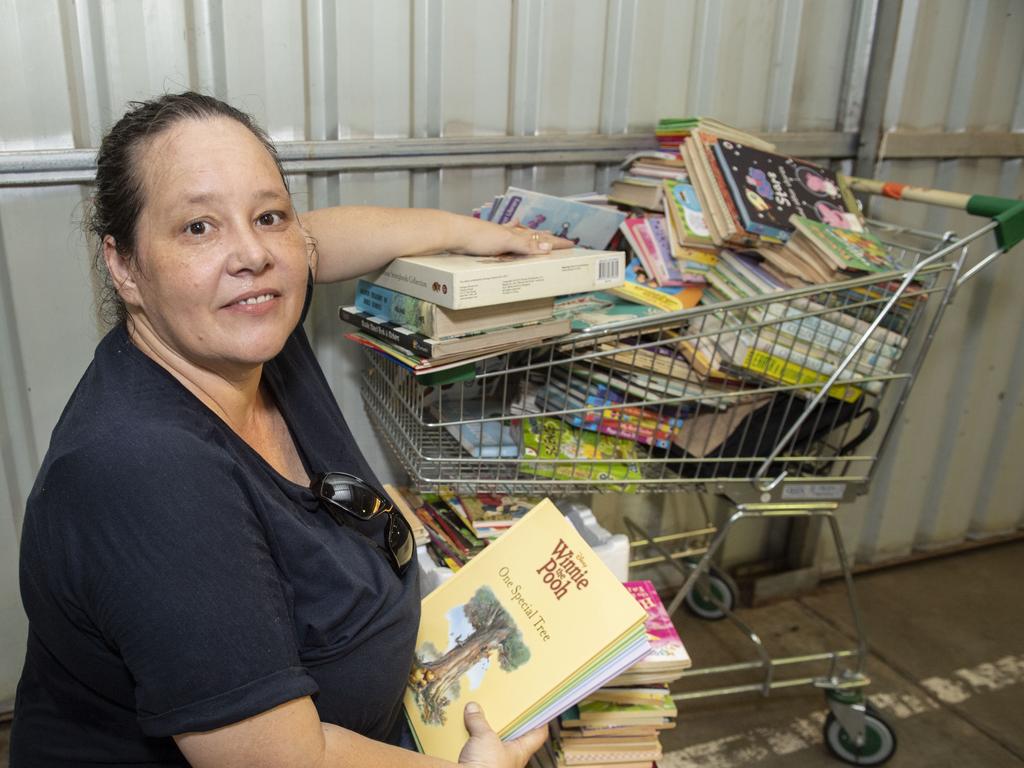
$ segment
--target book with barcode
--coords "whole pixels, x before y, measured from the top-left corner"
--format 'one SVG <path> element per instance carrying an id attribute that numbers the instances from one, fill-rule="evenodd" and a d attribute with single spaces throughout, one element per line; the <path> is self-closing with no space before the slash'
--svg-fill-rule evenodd
<path id="1" fill-rule="evenodd" d="M 517 301 L 612 288 L 621 285 L 624 279 L 625 255 L 620 251 L 605 251 L 572 248 L 528 256 L 508 255 L 483 257 L 454 254 L 403 257 L 396 259 L 383 270 L 368 277 L 373 283 L 453 309 L 499 305 Z"/>

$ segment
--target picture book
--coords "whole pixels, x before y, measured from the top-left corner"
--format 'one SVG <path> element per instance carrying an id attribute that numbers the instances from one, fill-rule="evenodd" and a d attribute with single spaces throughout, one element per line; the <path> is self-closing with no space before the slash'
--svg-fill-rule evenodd
<path id="1" fill-rule="evenodd" d="M 493 729 L 504 739 L 513 738 L 554 717 L 642 658 L 649 649 L 643 626 L 645 612 L 551 502 L 546 499 L 423 600 L 415 656 L 404 698 L 405 713 L 418 745 L 425 754 L 455 762 L 468 736 L 463 723 L 463 708 L 469 700 L 479 702 Z"/>
<path id="2" fill-rule="evenodd" d="M 866 231 L 858 231 L 830 225 L 823 222 L 794 214 L 790 219 L 790 223 L 795 229 L 794 237 L 803 237 L 813 247 L 829 268 L 846 272 L 887 272 L 898 268 L 883 244 L 876 236 Z"/>
<path id="3" fill-rule="evenodd" d="M 692 183 L 687 182 L 663 181 L 665 191 L 664 198 L 665 209 L 673 222 L 675 234 L 680 245 L 698 248 L 712 248 L 714 244 L 711 238 L 700 202 Z"/>
<path id="4" fill-rule="evenodd" d="M 553 298 L 549 297 L 485 307 L 458 310 L 448 309 L 433 302 L 407 295 L 375 284 L 365 279 L 359 279 L 356 286 L 355 306 L 362 311 L 385 319 L 428 337 L 440 339 L 512 325 L 541 321 L 551 317 L 553 310 Z"/>
<path id="5" fill-rule="evenodd" d="M 589 293 L 564 296 L 556 299 L 554 312 L 556 317 L 569 317 L 573 330 L 584 330 L 638 319 L 662 313 L 660 308 L 628 301 L 607 292 L 597 291 Z"/>
<path id="6" fill-rule="evenodd" d="M 644 268 L 638 257 L 633 257 L 626 266 L 623 284 L 608 290 L 612 294 L 634 302 L 651 306 L 666 312 L 678 311 L 696 306 L 703 292 L 703 284 L 689 284 L 673 286 L 659 286 Z"/>
<path id="7" fill-rule="evenodd" d="M 560 479 L 583 480 L 601 485 L 603 490 L 628 493 L 635 490 L 635 485 L 629 481 L 641 479 L 636 443 L 629 440 L 573 428 L 558 418 L 532 416 L 521 419 L 520 426 L 523 443 L 523 451 L 520 472 L 545 477 Z M 544 460 L 555 459 L 557 463 Z"/>
<path id="8" fill-rule="evenodd" d="M 723 140 L 713 145 L 715 156 L 743 225 L 747 231 L 785 241 L 793 229 L 789 219 L 794 214 L 836 226 L 860 230 L 859 218 L 846 209 L 834 174 L 826 169 L 803 160 L 767 152 L 735 142 Z"/>
<path id="9" fill-rule="evenodd" d="M 625 214 L 614 209 L 601 207 L 582 202 L 513 187 L 508 187 L 500 203 L 492 212 L 491 220 L 501 224 L 517 221 L 521 226 L 546 231 L 567 239 L 584 248 L 600 250 L 607 248 L 621 223 L 625 218 Z"/>
<path id="10" fill-rule="evenodd" d="M 645 580 L 626 582 L 625 586 L 648 614 L 645 625 L 652 651 L 647 657 L 614 680 L 608 685 L 621 686 L 658 683 L 671 683 L 680 677 L 685 669 L 693 665 L 690 657 L 652 582 Z M 659 688 L 650 689 L 608 688 L 597 694 L 605 699 L 619 703 L 641 703 L 649 697 L 659 698 Z"/>
<path id="11" fill-rule="evenodd" d="M 403 257 L 396 259 L 383 270 L 367 278 L 375 284 L 453 309 L 485 307 L 559 295 L 611 288 L 622 284 L 625 258 L 622 252 L 570 248 L 530 256 L 508 255 L 482 257 L 454 254 Z"/>

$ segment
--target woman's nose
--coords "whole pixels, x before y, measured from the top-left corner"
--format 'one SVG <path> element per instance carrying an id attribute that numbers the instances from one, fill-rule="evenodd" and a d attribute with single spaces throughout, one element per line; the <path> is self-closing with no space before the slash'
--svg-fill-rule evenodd
<path id="1" fill-rule="evenodd" d="M 249 271 L 260 274 L 273 260 L 273 255 L 256 232 L 249 228 L 243 228 L 238 233 L 233 242 L 229 265 L 232 272 L 243 271 Z"/>

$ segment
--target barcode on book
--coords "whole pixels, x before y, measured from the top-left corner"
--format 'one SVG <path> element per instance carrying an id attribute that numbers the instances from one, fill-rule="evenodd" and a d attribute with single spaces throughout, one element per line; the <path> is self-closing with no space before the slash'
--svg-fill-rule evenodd
<path id="1" fill-rule="evenodd" d="M 603 284 L 613 282 L 618 282 L 620 277 L 620 259 L 617 257 L 601 259 L 597 262 L 597 284 Z"/>

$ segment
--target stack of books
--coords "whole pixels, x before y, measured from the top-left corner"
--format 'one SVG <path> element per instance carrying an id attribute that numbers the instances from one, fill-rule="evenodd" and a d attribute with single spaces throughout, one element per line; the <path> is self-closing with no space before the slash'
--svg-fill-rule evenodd
<path id="1" fill-rule="evenodd" d="M 561 715 L 555 727 L 553 742 L 556 766 L 616 765 L 648 768 L 662 756 L 659 732 L 674 727 L 677 710 L 668 688 L 691 664 L 691 660 L 651 581 L 626 582 L 625 586 L 647 613 L 646 628 L 652 652 L 625 672 Z"/>
<path id="2" fill-rule="evenodd" d="M 533 346 L 544 340 L 567 334 L 572 321 L 554 314 L 554 296 L 566 292 L 577 293 L 618 286 L 623 281 L 624 255 L 619 252 L 573 248 L 535 256 L 477 257 L 451 254 L 398 258 L 382 271 L 358 281 L 355 304 L 339 308 L 340 318 L 360 329 L 346 337 L 388 356 L 419 375 L 443 370 L 506 351 Z"/>

